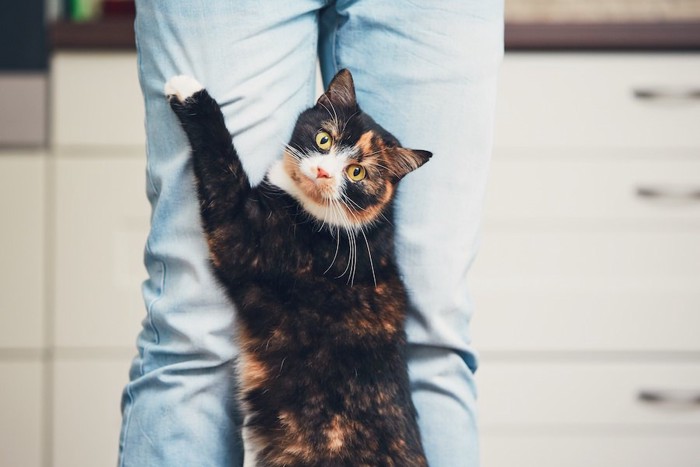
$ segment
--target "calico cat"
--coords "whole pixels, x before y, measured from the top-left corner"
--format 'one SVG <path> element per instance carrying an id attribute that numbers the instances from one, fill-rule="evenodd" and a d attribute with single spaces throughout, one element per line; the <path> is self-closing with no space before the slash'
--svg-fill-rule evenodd
<path id="1" fill-rule="evenodd" d="M 252 187 L 237 155 L 218 104 L 194 78 L 178 75 L 164 86 L 170 104 L 189 139 L 204 229 L 215 274 L 237 309 L 240 396 L 245 417 L 243 432 L 246 448 L 245 466 L 278 467 L 416 467 L 427 466 L 416 421 L 407 372 L 404 324 L 408 298 L 394 259 L 393 199 L 399 180 L 428 161 L 432 153 L 400 147 L 399 141 L 359 108 L 350 71 L 341 70 L 314 106 L 301 113 L 281 159 L 274 164 L 260 185 Z"/>

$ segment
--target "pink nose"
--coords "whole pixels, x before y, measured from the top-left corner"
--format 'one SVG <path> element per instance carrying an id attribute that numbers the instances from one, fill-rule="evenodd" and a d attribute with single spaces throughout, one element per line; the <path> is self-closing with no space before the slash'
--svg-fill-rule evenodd
<path id="1" fill-rule="evenodd" d="M 322 168 L 318 167 L 317 170 L 317 178 L 331 178 L 329 174 Z"/>

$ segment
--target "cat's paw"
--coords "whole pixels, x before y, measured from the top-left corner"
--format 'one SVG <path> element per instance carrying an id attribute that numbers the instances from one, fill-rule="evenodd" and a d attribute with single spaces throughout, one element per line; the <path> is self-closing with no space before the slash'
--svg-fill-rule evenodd
<path id="1" fill-rule="evenodd" d="M 173 77 L 166 82 L 164 89 L 165 94 L 169 100 L 175 99 L 181 103 L 185 103 L 185 100 L 204 88 L 204 86 L 195 79 L 186 75 L 179 75 Z"/>

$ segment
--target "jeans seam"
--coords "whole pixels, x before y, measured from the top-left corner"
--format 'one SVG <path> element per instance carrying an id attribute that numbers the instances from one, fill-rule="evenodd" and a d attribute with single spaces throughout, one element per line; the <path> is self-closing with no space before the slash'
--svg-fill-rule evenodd
<path id="1" fill-rule="evenodd" d="M 125 389 L 128 400 L 123 416 L 124 418 L 124 423 L 123 430 L 121 434 L 122 437 L 121 442 L 119 460 L 119 467 L 124 467 L 125 460 L 125 456 L 127 440 L 127 435 L 130 424 L 132 410 L 132 406 L 134 402 L 133 396 L 131 392 L 130 384 L 127 384 Z"/>
<path id="2" fill-rule="evenodd" d="M 158 295 L 150 301 L 147 307 L 147 317 L 149 326 L 154 334 L 154 345 L 158 345 L 160 342 L 160 335 L 153 319 L 153 306 L 161 299 L 164 294 L 166 273 L 166 267 L 163 261 L 159 260 L 158 262 L 162 269 L 161 280 L 159 286 L 160 289 Z M 148 345 L 144 345 L 143 352 L 143 356 L 140 363 L 139 370 L 142 376 L 145 374 L 144 363 L 146 359 L 146 355 L 148 350 Z M 146 246 L 146 250 L 147 254 L 152 255 L 152 252 L 150 248 L 150 241 L 147 239 Z"/>
<path id="3" fill-rule="evenodd" d="M 136 31 L 136 24 L 138 21 L 138 14 L 134 22 L 134 36 L 135 46 L 137 53 L 137 69 L 139 80 L 143 93 L 144 109 L 147 110 L 146 95 L 146 84 L 143 78 L 145 75 L 142 60 L 139 37 Z M 148 139 L 147 137 L 145 142 L 146 162 L 146 178 L 148 183 L 156 196 L 159 194 L 151 175 L 150 164 L 150 152 Z M 148 123 L 149 119 L 144 116 L 144 121 L 143 123 L 146 134 L 148 134 Z"/>
<path id="4" fill-rule="evenodd" d="M 337 20 L 338 16 L 336 10 L 336 21 L 333 28 L 332 57 L 334 68 L 334 75 L 337 74 L 340 69 L 340 64 L 338 58 L 337 52 L 338 46 L 338 22 Z"/>

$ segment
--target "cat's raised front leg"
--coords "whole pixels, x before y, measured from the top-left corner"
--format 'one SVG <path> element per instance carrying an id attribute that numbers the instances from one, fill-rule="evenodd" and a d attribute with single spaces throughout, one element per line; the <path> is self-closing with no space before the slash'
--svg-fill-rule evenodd
<path id="1" fill-rule="evenodd" d="M 165 92 L 171 107 L 179 119 L 191 145 L 194 171 L 197 183 L 198 194 L 201 202 L 201 211 L 204 227 L 208 234 L 213 234 L 217 228 L 230 221 L 232 213 L 239 208 L 250 192 L 251 187 L 232 142 L 231 135 L 226 127 L 223 115 L 218 104 L 197 80 L 188 76 L 180 75 L 172 78 L 165 84 Z"/>

